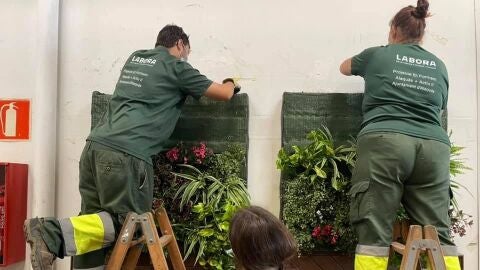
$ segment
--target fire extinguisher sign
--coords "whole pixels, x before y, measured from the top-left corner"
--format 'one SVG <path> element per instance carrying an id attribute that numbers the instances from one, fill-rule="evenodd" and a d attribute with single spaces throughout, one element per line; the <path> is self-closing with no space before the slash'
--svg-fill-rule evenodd
<path id="1" fill-rule="evenodd" d="M 27 140 L 30 138 L 30 100 L 26 99 L 0 99 L 0 140 L 4 141 Z"/>

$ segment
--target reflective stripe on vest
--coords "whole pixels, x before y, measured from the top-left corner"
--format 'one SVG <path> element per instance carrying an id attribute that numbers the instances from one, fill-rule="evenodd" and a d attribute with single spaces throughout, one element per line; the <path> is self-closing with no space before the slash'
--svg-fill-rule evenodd
<path id="1" fill-rule="evenodd" d="M 355 270 L 385 270 L 387 269 L 388 261 L 388 257 L 382 256 L 375 256 L 356 254 L 355 257 Z"/>
<path id="2" fill-rule="evenodd" d="M 388 257 L 389 253 L 389 247 L 380 246 L 360 245 L 360 244 L 356 246 L 356 250 L 355 253 L 358 254 L 364 255 L 375 256 Z"/>
<path id="3" fill-rule="evenodd" d="M 103 248 L 112 245 L 115 239 L 115 232 L 112 220 L 110 216 L 107 212 L 102 212 L 95 214 L 83 215 L 59 220 L 62 230 L 62 234 L 65 241 L 65 250 L 67 256 L 79 255 Z"/>
<path id="4" fill-rule="evenodd" d="M 444 260 L 446 265 L 446 269 L 449 270 L 461 270 L 459 258 L 456 256 L 444 256 Z"/>
<path id="5" fill-rule="evenodd" d="M 459 258 L 456 256 L 443 256 L 446 268 L 446 270 L 461 270 Z M 432 270 L 432 268 L 428 260 L 426 262 L 426 270 Z"/>
<path id="6" fill-rule="evenodd" d="M 441 245 L 444 256 L 458 256 L 458 251 L 456 246 L 448 245 Z"/>

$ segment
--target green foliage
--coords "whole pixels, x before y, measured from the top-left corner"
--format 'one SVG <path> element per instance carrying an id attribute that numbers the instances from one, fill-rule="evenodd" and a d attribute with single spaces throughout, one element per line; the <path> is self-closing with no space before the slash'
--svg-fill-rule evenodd
<path id="1" fill-rule="evenodd" d="M 160 203 L 164 203 L 171 218 L 174 222 L 174 230 L 179 242 L 183 243 L 185 258 L 193 256 L 198 264 L 207 269 L 234 269 L 233 256 L 226 251 L 231 250 L 228 234 L 231 219 L 234 213 L 240 208 L 249 205 L 249 197 L 244 180 L 239 177 L 240 170 L 245 164 L 245 151 L 240 145 L 230 145 L 224 152 L 215 154 L 202 143 L 199 147 L 192 147 L 193 154 L 181 147 L 173 148 L 164 155 L 168 158 L 157 157 L 156 169 L 167 169 L 168 171 L 156 170 L 157 179 L 156 184 L 166 189 L 157 188 L 156 196 L 166 196 L 156 198 Z M 184 161 L 184 156 L 193 158 L 187 159 L 193 161 L 194 166 L 188 164 L 174 163 Z M 165 162 L 172 165 L 168 167 Z"/>
<path id="2" fill-rule="evenodd" d="M 282 171 L 282 175 L 285 179 L 283 199 L 283 220 L 298 242 L 301 252 L 308 253 L 314 250 L 352 251 L 356 243 L 355 237 L 349 225 L 348 215 L 349 199 L 347 193 L 350 187 L 351 170 L 355 162 L 356 152 L 353 143 L 349 146 L 335 144 L 331 134 L 327 128 L 323 127 L 322 129 L 311 131 L 307 136 L 309 144 L 303 147 L 293 146 L 291 152 L 285 149 L 279 151 L 277 162 L 277 167 Z M 319 228 L 331 227 L 326 236 Z M 316 228 L 321 233 L 317 236 L 313 233 Z"/>
<path id="3" fill-rule="evenodd" d="M 460 158 L 461 152 L 464 148 L 456 145 L 452 144 L 450 150 L 450 174 L 451 178 L 450 181 L 451 187 L 453 192 L 451 200 L 451 206 L 449 210 L 449 215 L 451 220 L 450 233 L 451 236 L 456 235 L 463 237 L 466 233 L 467 227 L 471 227 L 473 225 L 473 221 L 472 216 L 466 213 L 460 209 L 457 201 L 455 196 L 458 189 L 462 188 L 466 191 L 473 197 L 473 195 L 465 186 L 458 182 L 455 178 L 459 175 L 465 173 L 466 170 L 471 170 L 471 168 L 466 165 L 464 159 Z"/>
<path id="4" fill-rule="evenodd" d="M 242 179 L 235 175 L 230 175 L 226 178 L 221 180 L 202 172 L 196 168 L 189 165 L 182 165 L 190 170 L 190 172 L 178 173 L 174 175 L 188 180 L 177 191 L 176 197 L 181 197 L 180 204 L 180 208 L 190 202 L 193 204 L 192 215 L 192 219 L 189 224 L 185 226 L 187 238 L 184 242 L 185 246 L 185 257 L 189 257 L 192 252 L 196 252 L 195 261 L 201 265 L 214 269 L 235 269 L 230 256 L 225 251 L 230 249 L 228 239 L 228 232 L 231 218 L 236 210 L 242 207 L 249 205 L 249 198 L 247 189 Z"/>
<path id="5" fill-rule="evenodd" d="M 305 176 L 313 183 L 323 181 L 327 179 L 331 182 L 332 187 L 336 190 L 340 190 L 345 189 L 349 182 L 350 170 L 354 165 L 356 154 L 355 148 L 351 146 L 349 147 L 342 145 L 336 147 L 332 136 L 327 127 L 322 129 L 311 131 L 306 137 L 311 143 L 305 147 L 292 146 L 293 153 L 289 154 L 284 148 L 279 151 L 277 162 L 277 168 L 281 170 L 284 175 L 287 179 L 300 175 Z"/>
<path id="6" fill-rule="evenodd" d="M 301 252 L 308 253 L 317 250 L 324 250 L 348 252 L 353 252 L 356 244 L 356 238 L 349 224 L 349 197 L 347 193 L 350 188 L 351 173 L 356 161 L 356 146 L 352 141 L 349 146 L 342 145 L 336 146 L 328 128 L 324 127 L 320 130 L 311 131 L 307 137 L 309 143 L 305 146 L 293 146 L 289 149 L 281 149 L 278 154 L 277 167 L 282 171 L 283 185 L 283 220 L 298 242 Z M 450 228 L 451 234 L 462 236 L 466 234 L 466 228 L 474 224 L 470 216 L 459 209 L 454 195 L 452 201 L 452 208 L 449 213 L 451 218 L 452 224 Z M 452 145 L 450 162 L 451 186 L 454 191 L 465 187 L 452 178 L 470 169 L 460 157 L 463 147 Z M 397 213 L 397 220 L 410 219 L 402 206 Z"/>
<path id="7" fill-rule="evenodd" d="M 226 178 L 232 175 L 236 175 L 239 176 L 241 172 L 241 168 L 245 167 L 246 157 L 246 151 L 241 145 L 237 144 L 230 144 L 227 148 L 223 153 L 214 155 L 207 159 L 207 171 L 212 175 L 219 178 Z"/>

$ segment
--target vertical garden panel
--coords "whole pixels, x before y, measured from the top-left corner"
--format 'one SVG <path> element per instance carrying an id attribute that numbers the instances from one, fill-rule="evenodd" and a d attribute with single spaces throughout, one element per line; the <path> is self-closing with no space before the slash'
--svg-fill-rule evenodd
<path id="1" fill-rule="evenodd" d="M 344 144 L 355 138 L 360 129 L 362 118 L 361 106 L 362 106 L 363 93 L 300 93 L 286 92 L 283 94 L 282 111 L 282 146 L 288 150 L 292 145 L 304 145 L 308 142 L 306 136 L 309 131 L 321 128 L 323 124 L 329 129 L 337 144 Z M 447 111 L 442 116 L 442 125 L 447 130 Z M 283 208 L 283 183 L 284 179 L 281 179 L 281 208 Z"/>
<path id="2" fill-rule="evenodd" d="M 354 140 L 360 129 L 362 118 L 362 105 L 363 93 L 284 93 L 282 107 L 282 146 L 288 153 L 292 150 L 291 146 L 306 146 L 309 142 L 305 136 L 312 130 L 319 129 L 323 126 L 327 127 L 331 133 L 336 145 L 347 144 L 349 140 Z M 309 255 L 300 257 L 299 262 L 300 269 L 353 269 L 353 256 L 335 253 L 315 252 Z M 280 189 L 281 211 L 280 215 L 283 217 L 284 208 L 296 204 L 288 200 L 295 200 L 295 198 L 286 196 L 286 185 L 290 188 L 288 179 L 282 174 Z M 444 128 L 446 128 L 447 120 L 447 116 L 445 112 L 442 119 Z"/>
<path id="3" fill-rule="evenodd" d="M 249 102 L 247 94 L 237 94 L 228 102 L 224 102 L 214 101 L 207 98 L 202 98 L 198 101 L 190 97 L 188 97 L 183 108 L 180 118 L 171 137 L 166 143 L 166 147 L 174 146 L 178 142 L 183 142 L 188 145 L 199 142 L 206 142 L 207 145 L 216 152 L 222 152 L 229 144 L 238 143 L 248 151 L 248 130 Z M 112 95 L 102 93 L 95 91 L 92 95 L 91 120 L 91 129 L 95 126 L 101 118 Z M 242 174 L 246 177 L 246 168 L 244 168 Z"/>

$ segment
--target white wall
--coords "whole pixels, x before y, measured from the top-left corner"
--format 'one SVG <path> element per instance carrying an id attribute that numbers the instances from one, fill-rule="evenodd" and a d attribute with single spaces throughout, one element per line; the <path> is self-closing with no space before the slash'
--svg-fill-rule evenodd
<path id="1" fill-rule="evenodd" d="M 282 91 L 332 92 L 359 92 L 364 88 L 361 78 L 345 78 L 338 73 L 338 65 L 344 58 L 354 55 L 366 47 L 384 44 L 388 33 L 388 22 L 398 9 L 415 1 L 317 1 L 313 0 L 297 1 L 243 1 L 185 0 L 171 1 L 146 0 L 136 1 L 114 0 L 62 0 L 60 9 L 57 159 L 56 168 L 56 215 L 60 217 L 75 215 L 79 212 L 80 199 L 78 191 L 78 160 L 89 130 L 91 92 L 95 90 L 111 93 L 124 61 L 133 50 L 152 47 L 159 29 L 169 23 L 176 23 L 189 33 L 192 47 L 190 62 L 210 78 L 219 81 L 226 77 L 242 77 L 243 91 L 250 95 L 250 126 L 249 189 L 254 202 L 275 212 L 279 211 L 279 174 L 275 167 L 275 158 L 280 146 L 280 116 Z M 464 157 L 473 170 L 458 178 L 472 193 L 461 191 L 458 197 L 462 208 L 474 215 L 475 225 L 468 232 L 467 236 L 456 241 L 466 256 L 466 269 L 478 269 L 477 146 L 478 139 L 477 114 L 476 51 L 474 2 L 479 0 L 459 1 L 436 0 L 431 3 L 433 17 L 428 20 L 427 34 L 424 46 L 444 60 L 449 70 L 450 81 L 449 122 L 455 144 L 466 146 Z M 38 98 L 38 59 L 42 59 L 44 51 L 38 49 L 38 1 L 0 1 L 0 23 L 11 27 L 1 27 L 0 48 L 4 65 L 0 69 L 0 79 L 4 83 L 1 97 L 32 98 L 33 104 Z M 49 182 L 40 174 L 35 174 L 35 158 L 43 142 L 34 137 L 30 142 L 16 143 L 0 142 L 0 160 L 31 163 L 30 182 L 30 215 L 50 214 L 48 210 L 37 208 L 39 203 L 49 205 L 49 199 L 42 189 L 39 196 L 35 189 L 40 181 Z M 68 260 L 59 261 L 58 269 L 68 269 Z M 40 109 L 33 107 L 33 121 L 42 121 L 34 116 Z M 42 135 L 31 131 L 36 136 Z"/>
<path id="2" fill-rule="evenodd" d="M 58 30 L 55 28 L 58 22 L 58 0 L 41 0 L 37 1 L 0 1 L 0 22 L 2 26 L 0 34 L 0 46 L 2 65 L 0 72 L 0 79 L 2 86 L 0 99 L 19 98 L 31 98 L 31 139 L 23 142 L 0 142 L 0 161 L 5 162 L 25 163 L 29 165 L 29 180 L 28 195 L 29 201 L 28 216 L 37 215 L 43 216 L 54 214 L 55 200 L 54 186 L 55 176 L 56 135 L 56 114 L 57 72 L 56 68 L 58 51 Z M 21 269 L 29 267 L 29 263 L 21 262 L 7 268 L 11 269 Z"/>

